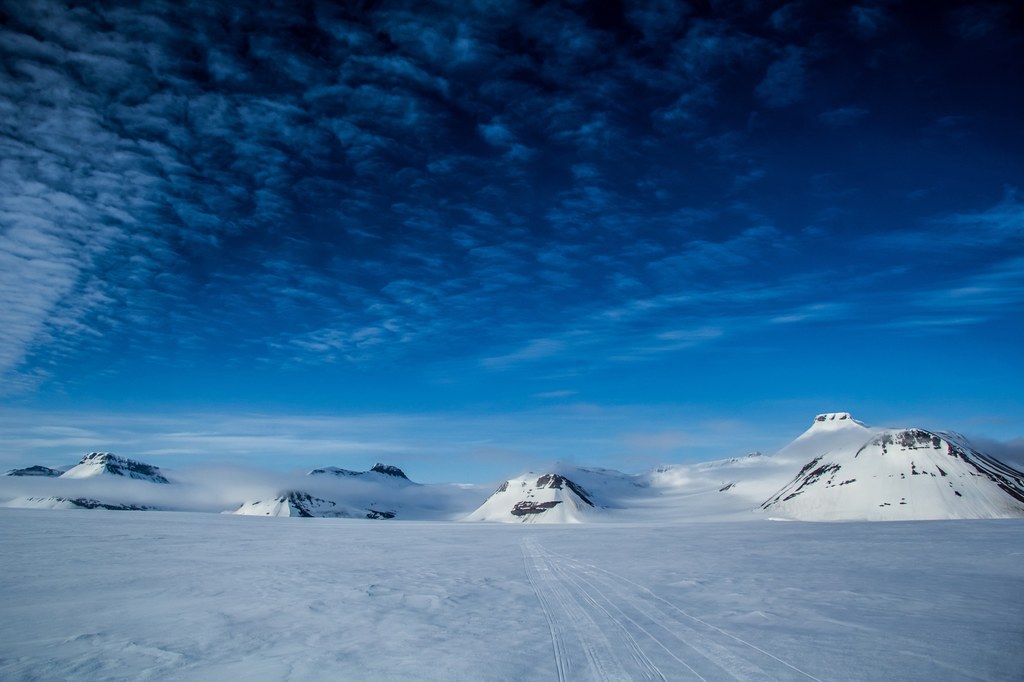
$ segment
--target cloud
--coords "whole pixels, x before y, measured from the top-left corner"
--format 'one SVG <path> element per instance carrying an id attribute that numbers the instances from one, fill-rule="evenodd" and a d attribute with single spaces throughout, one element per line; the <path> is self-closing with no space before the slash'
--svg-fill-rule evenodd
<path id="1" fill-rule="evenodd" d="M 943 218 L 939 218 L 937 222 L 965 228 L 976 235 L 979 243 L 993 241 L 997 243 L 1005 241 L 1017 242 L 1019 237 L 1024 237 L 1024 204 L 1017 189 L 1008 189 L 1000 202 L 985 210 L 977 212 L 956 213 Z"/>
<path id="2" fill-rule="evenodd" d="M 572 396 L 564 394 L 535 403 L 532 409 L 503 411 L 493 414 L 436 411 L 404 414 L 354 413 L 343 415 L 304 415 L 165 412 L 159 415 L 123 412 L 116 414 L 81 411 L 32 412 L 33 425 L 26 422 L 25 413 L 8 410 L 0 415 L 0 470 L 31 465 L 65 466 L 76 463 L 86 451 L 108 451 L 159 466 L 171 478 L 191 487 L 207 511 L 221 511 L 246 500 L 257 499 L 287 486 L 309 485 L 304 473 L 313 468 L 333 465 L 362 472 L 378 461 L 398 465 L 415 481 L 427 483 L 451 481 L 494 481 L 584 451 L 587 466 L 622 466 L 631 462 L 624 449 L 621 434 L 688 434 L 687 456 L 721 456 L 736 434 L 708 431 L 691 415 L 661 406 L 588 405 L 566 399 Z M 93 437 L 91 446 L 80 446 L 77 432 L 58 442 L 50 426 L 85 430 Z M 13 490 L 11 479 L 0 476 L 0 496 Z M 37 493 L 55 494 L 42 487 Z"/>
<path id="3" fill-rule="evenodd" d="M 782 55 L 770 64 L 764 77 L 755 89 L 755 93 L 766 106 L 773 108 L 783 108 L 791 105 L 802 99 L 807 75 L 805 49 L 791 45 L 784 49 Z"/>
<path id="4" fill-rule="evenodd" d="M 968 249 L 990 249 L 1019 243 L 1024 237 L 1024 204 L 1017 189 L 1011 188 L 1005 191 L 1002 200 L 984 210 L 949 213 L 936 216 L 926 222 L 924 229 L 905 229 L 871 235 L 868 239 L 872 244 L 893 248 L 910 248 L 925 252 L 947 251 L 952 247 Z"/>
<path id="5" fill-rule="evenodd" d="M 1024 471 L 1024 438 L 1015 438 L 1008 440 L 997 440 L 981 436 L 972 435 L 970 441 L 972 446 L 987 454 L 991 455 L 1003 462 L 1015 467 L 1019 471 Z"/>
<path id="6" fill-rule="evenodd" d="M 813 303 L 800 306 L 793 310 L 787 311 L 771 318 L 771 324 L 788 324 L 813 321 L 841 319 L 849 314 L 849 305 L 844 303 Z"/>
<path id="7" fill-rule="evenodd" d="M 875 37 L 885 30 L 889 22 L 886 12 L 879 4 L 865 4 L 852 7 L 849 11 L 849 19 L 851 27 L 856 35 L 863 39 L 870 39 Z"/>
<path id="8" fill-rule="evenodd" d="M 1012 24 L 1013 20 L 1010 16 L 1011 10 L 1011 4 L 1003 3 L 970 3 L 972 4 L 950 10 L 947 16 L 947 20 L 950 30 L 963 39 L 971 41 L 990 39 L 1004 28 Z"/>
<path id="9" fill-rule="evenodd" d="M 662 453 L 678 449 L 690 443 L 692 439 L 686 432 L 675 430 L 654 432 L 637 432 L 622 434 L 620 438 L 623 444 L 631 450 L 652 451 Z"/>
<path id="10" fill-rule="evenodd" d="M 523 348 L 503 355 L 484 358 L 481 363 L 484 367 L 496 369 L 507 369 L 515 365 L 550 358 L 560 353 L 565 347 L 565 342 L 558 339 L 544 338 L 546 339 L 535 339 L 526 344 Z"/>
<path id="11" fill-rule="evenodd" d="M 945 281 L 942 286 L 920 296 L 917 301 L 924 307 L 933 311 L 940 310 L 949 311 L 951 319 L 967 321 L 982 321 L 992 316 L 1012 315 L 1014 311 L 1024 307 L 1024 257 L 1016 256 L 1000 262 L 981 272 L 968 276 Z"/>
<path id="12" fill-rule="evenodd" d="M 545 400 L 552 400 L 571 397 L 578 394 L 578 391 L 567 389 L 562 389 L 560 390 L 548 391 L 535 394 L 533 397 Z"/>
<path id="13" fill-rule="evenodd" d="M 700 19 L 692 22 L 684 37 L 675 42 L 671 58 L 674 67 L 690 78 L 702 77 L 727 67 L 759 60 L 768 43 L 764 39 L 742 32 L 726 21 Z"/>
<path id="14" fill-rule="evenodd" d="M 850 106 L 848 107 L 842 107 L 823 112 L 818 117 L 821 122 L 828 127 L 835 129 L 852 127 L 860 123 L 870 112 L 866 109 L 859 107 Z"/>
<path id="15" fill-rule="evenodd" d="M 836 91 L 823 98 L 811 68 L 827 61 L 827 41 L 849 31 L 854 14 L 794 2 L 771 15 L 728 3 L 708 15 L 678 3 L 624 3 L 618 24 L 579 4 L 471 3 L 458 6 L 372 3 L 356 11 L 322 2 L 304 13 L 283 2 L 264 3 L 258 11 L 198 4 L 172 12 L 162 3 L 89 11 L 46 0 L 27 5 L 0 30 L 4 67 L 0 77 L 0 309 L 0 368 L 3 390 L 27 393 L 49 380 L 53 392 L 144 364 L 155 372 L 192 365 L 194 376 L 218 377 L 223 368 L 259 367 L 264 376 L 287 377 L 319 365 L 338 383 L 389 374 L 397 366 L 425 374 L 457 366 L 451 375 L 501 369 L 550 372 L 567 356 L 589 368 L 621 357 L 648 358 L 735 338 L 741 331 L 799 324 L 862 311 L 856 291 L 825 309 L 813 289 L 848 271 L 826 247 L 819 253 L 802 241 L 802 204 L 779 199 L 802 182 L 798 160 L 830 128 L 881 123 L 872 104 Z M 844 238 L 853 250 L 889 246 L 884 258 L 904 261 L 903 247 L 933 254 L 956 242 L 981 250 L 1004 248 L 1019 234 L 1019 202 L 1015 195 L 988 211 L 957 211 L 880 238 L 873 223 Z M 854 218 L 850 195 L 821 194 L 807 213 Z M 969 280 L 973 265 L 947 287 L 965 301 L 1000 283 Z M 822 124 L 801 127 L 799 140 L 776 126 L 790 116 Z M 846 192 L 856 185 L 837 173 Z"/>
<path id="16" fill-rule="evenodd" d="M 692 11 L 691 7 L 685 3 L 672 0 L 654 0 L 652 1 L 635 1 L 626 3 L 625 14 L 626 18 L 643 36 L 645 41 L 654 44 L 660 44 L 672 38 L 680 29 Z"/>

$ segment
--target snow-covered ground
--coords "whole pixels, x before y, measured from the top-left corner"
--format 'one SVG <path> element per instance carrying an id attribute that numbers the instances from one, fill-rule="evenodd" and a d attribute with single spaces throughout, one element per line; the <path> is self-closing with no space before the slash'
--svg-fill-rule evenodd
<path id="1" fill-rule="evenodd" d="M 3 509 L 0 518 L 0 679 L 209 680 L 560 680 L 647 679 L 684 680 L 1020 680 L 1024 675 L 1024 520 L 865 523 L 736 522 L 561 525 L 522 525 L 245 517 L 211 514 Z"/>

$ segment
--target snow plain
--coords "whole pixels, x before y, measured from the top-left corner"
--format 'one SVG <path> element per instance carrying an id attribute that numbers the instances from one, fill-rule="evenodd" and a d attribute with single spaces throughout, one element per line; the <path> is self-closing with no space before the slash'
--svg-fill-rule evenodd
<path id="1" fill-rule="evenodd" d="M 742 522 L 527 525 L 246 517 L 212 514 L 4 509 L 0 513 L 0 680 L 202 680 L 225 679 L 270 680 L 1020 680 L 1024 671 L 1024 520 L 858 523 Z"/>

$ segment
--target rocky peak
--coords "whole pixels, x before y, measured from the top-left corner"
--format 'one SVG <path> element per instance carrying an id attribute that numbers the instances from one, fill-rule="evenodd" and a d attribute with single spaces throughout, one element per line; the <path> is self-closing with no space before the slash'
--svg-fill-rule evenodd
<path id="1" fill-rule="evenodd" d="M 409 480 L 406 474 L 399 468 L 395 466 L 380 463 L 376 463 L 369 471 L 377 473 L 407 480 Z"/>
<path id="2" fill-rule="evenodd" d="M 829 430 L 853 427 L 864 427 L 863 423 L 853 418 L 849 412 L 836 412 L 834 413 L 824 413 L 816 416 L 812 425 L 811 431 Z"/>
<path id="3" fill-rule="evenodd" d="M 91 466 L 101 470 L 106 473 L 133 478 L 149 480 L 160 483 L 170 483 L 163 475 L 158 467 L 115 455 L 108 452 L 93 452 L 85 455 L 80 462 L 79 466 Z"/>
<path id="4" fill-rule="evenodd" d="M 579 485 L 561 475 L 548 473 L 543 475 L 538 478 L 535 487 L 539 489 L 549 488 L 556 489 L 560 489 L 567 488 L 575 493 L 582 501 L 591 506 L 595 506 L 590 498 L 590 494 Z"/>

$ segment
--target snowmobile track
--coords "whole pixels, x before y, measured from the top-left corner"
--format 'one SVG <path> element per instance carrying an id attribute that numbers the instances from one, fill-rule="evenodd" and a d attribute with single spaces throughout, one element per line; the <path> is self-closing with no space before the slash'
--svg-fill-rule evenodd
<path id="1" fill-rule="evenodd" d="M 724 679 L 751 682 L 822 680 L 757 646 L 690 614 L 641 585 L 610 571 L 548 550 L 532 537 L 520 542 L 528 577 L 536 592 L 550 629 L 559 679 L 719 680 Z"/>

